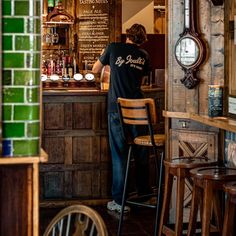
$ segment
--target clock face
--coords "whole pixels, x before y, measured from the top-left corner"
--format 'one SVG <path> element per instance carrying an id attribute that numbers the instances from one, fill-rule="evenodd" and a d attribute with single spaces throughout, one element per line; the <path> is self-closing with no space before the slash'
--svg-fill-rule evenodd
<path id="1" fill-rule="evenodd" d="M 200 53 L 199 46 L 197 42 L 192 38 L 188 37 L 184 37 L 179 40 L 176 46 L 175 54 L 178 62 L 180 64 L 187 67 L 187 66 L 191 66 L 195 64 L 198 61 Z"/>
<path id="2" fill-rule="evenodd" d="M 206 47 L 200 37 L 200 33 L 196 31 L 198 30 L 197 24 L 198 4 L 198 0 L 184 0 L 184 29 L 179 38 L 175 46 L 175 52 L 174 52 L 177 63 L 181 66 L 184 71 L 184 76 L 181 80 L 185 87 L 189 89 L 193 88 L 199 84 L 200 80 L 197 76 L 197 72 L 198 68 L 205 58 L 205 51 Z"/>

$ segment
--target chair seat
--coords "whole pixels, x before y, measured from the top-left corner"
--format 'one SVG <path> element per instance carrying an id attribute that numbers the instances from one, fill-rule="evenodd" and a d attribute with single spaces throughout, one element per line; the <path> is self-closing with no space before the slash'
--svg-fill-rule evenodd
<path id="1" fill-rule="evenodd" d="M 138 136 L 134 139 L 134 143 L 137 145 L 148 146 L 153 146 L 151 140 L 150 135 L 146 135 L 144 136 Z M 155 145 L 158 146 L 164 146 L 165 142 L 165 135 L 163 134 L 155 134 L 154 137 Z"/>
<path id="2" fill-rule="evenodd" d="M 205 179 L 221 181 L 226 181 L 235 180 L 236 176 L 236 168 L 229 168 L 225 167 L 213 166 L 214 167 L 196 168 L 191 170 L 190 173 L 194 178 L 201 179 Z"/>
<path id="3" fill-rule="evenodd" d="M 236 196 L 236 181 L 231 181 L 233 182 L 229 182 L 225 184 L 224 185 L 224 191 L 232 195 L 232 196 Z"/>

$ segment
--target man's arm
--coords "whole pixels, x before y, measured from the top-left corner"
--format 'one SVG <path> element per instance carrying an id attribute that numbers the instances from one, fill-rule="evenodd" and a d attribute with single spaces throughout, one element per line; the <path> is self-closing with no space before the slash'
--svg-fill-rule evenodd
<path id="1" fill-rule="evenodd" d="M 95 73 L 99 73 L 103 70 L 101 69 L 105 66 L 100 62 L 99 58 L 94 64 L 92 68 L 92 72 Z"/>

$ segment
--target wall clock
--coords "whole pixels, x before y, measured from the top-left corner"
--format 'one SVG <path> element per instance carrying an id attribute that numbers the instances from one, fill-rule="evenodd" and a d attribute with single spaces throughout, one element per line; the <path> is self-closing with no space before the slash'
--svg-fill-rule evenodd
<path id="1" fill-rule="evenodd" d="M 199 33 L 197 31 L 197 14 L 196 16 L 197 8 L 197 0 L 184 0 L 184 29 L 179 38 L 175 46 L 175 57 L 179 65 L 181 66 L 185 73 L 184 78 L 181 79 L 181 81 L 187 89 L 191 89 L 195 87 L 199 84 L 200 80 L 196 75 L 198 68 L 204 60 L 205 52 L 205 46 L 203 42 L 200 37 Z"/>

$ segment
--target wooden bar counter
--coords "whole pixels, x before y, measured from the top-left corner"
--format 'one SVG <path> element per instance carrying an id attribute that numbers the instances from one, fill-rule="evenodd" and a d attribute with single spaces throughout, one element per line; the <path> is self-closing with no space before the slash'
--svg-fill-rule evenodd
<path id="1" fill-rule="evenodd" d="M 46 162 L 48 157 L 46 153 L 41 149 L 40 155 L 36 157 L 4 157 L 0 158 L 0 202 L 1 200 L 0 215 L 1 220 L 0 223 L 0 235 L 26 235 L 39 236 L 39 163 Z"/>
<path id="2" fill-rule="evenodd" d="M 99 204 L 111 197 L 111 182 L 112 178 L 111 165 L 111 160 L 109 148 L 107 128 L 107 91 L 88 88 L 90 89 L 46 90 L 43 91 L 43 116 L 42 139 L 42 145 L 50 157 L 48 162 L 40 165 L 40 199 L 42 207 L 51 206 L 65 206 L 71 204 L 71 202 L 89 202 L 89 204 Z M 144 88 L 145 95 L 154 97 L 158 105 L 162 107 L 159 112 L 160 116 L 160 123 L 159 130 L 164 131 L 164 120 L 161 116 L 161 109 L 164 109 L 164 89 L 158 88 Z"/>

